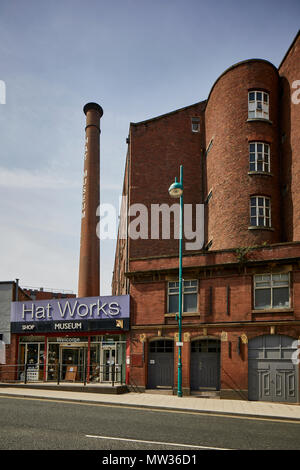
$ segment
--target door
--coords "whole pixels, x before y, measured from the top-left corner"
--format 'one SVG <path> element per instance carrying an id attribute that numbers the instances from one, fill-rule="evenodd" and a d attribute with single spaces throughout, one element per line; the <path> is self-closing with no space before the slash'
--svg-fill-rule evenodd
<path id="1" fill-rule="evenodd" d="M 101 368 L 100 375 L 100 382 L 115 382 L 119 381 L 119 368 L 116 344 L 109 346 L 102 346 L 102 358 L 100 368 Z"/>
<path id="2" fill-rule="evenodd" d="M 174 368 L 174 346 L 172 340 L 158 340 L 156 341 L 150 342 L 149 347 L 148 372 L 148 379 L 147 388 L 151 389 L 160 388 L 173 388 Z"/>
<path id="3" fill-rule="evenodd" d="M 294 403 L 298 401 L 298 367 L 292 362 L 292 354 L 297 348 L 297 341 L 290 337 L 282 335 L 264 335 L 250 340 L 248 350 L 248 396 L 249 400 L 263 401 L 286 402 Z"/>
<path id="4" fill-rule="evenodd" d="M 85 348 L 79 347 L 61 347 L 61 356 L 60 360 L 61 368 L 61 380 L 83 381 L 85 372 L 86 363 L 86 359 Z"/>
<path id="5" fill-rule="evenodd" d="M 191 390 L 219 390 L 220 386 L 220 340 L 206 339 L 204 340 L 196 340 L 191 343 L 191 355 L 190 386 Z"/>

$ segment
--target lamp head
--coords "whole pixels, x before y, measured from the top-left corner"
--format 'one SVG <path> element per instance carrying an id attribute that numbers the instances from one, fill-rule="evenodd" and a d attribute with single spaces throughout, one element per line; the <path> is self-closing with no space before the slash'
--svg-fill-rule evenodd
<path id="1" fill-rule="evenodd" d="M 183 187 L 182 183 L 175 181 L 169 188 L 169 195 L 174 198 L 178 198 L 182 196 L 183 192 Z"/>

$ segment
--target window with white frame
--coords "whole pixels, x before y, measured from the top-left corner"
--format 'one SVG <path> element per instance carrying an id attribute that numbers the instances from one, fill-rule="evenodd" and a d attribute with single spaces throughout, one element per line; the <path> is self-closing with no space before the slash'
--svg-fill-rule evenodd
<path id="1" fill-rule="evenodd" d="M 269 119 L 269 95 L 267 92 L 259 91 L 250 91 L 248 94 L 248 118 L 258 118 Z"/>
<path id="2" fill-rule="evenodd" d="M 198 280 L 183 280 L 183 312 L 197 312 L 198 290 Z M 173 281 L 168 283 L 168 313 L 175 313 L 179 312 L 179 282 Z"/>
<path id="3" fill-rule="evenodd" d="M 271 228 L 271 200 L 269 197 L 261 196 L 252 196 L 250 199 L 250 225 L 253 226 Z"/>
<path id="4" fill-rule="evenodd" d="M 194 117 L 193 117 L 191 121 L 192 127 L 192 132 L 196 133 L 200 132 L 200 118 Z"/>
<path id="5" fill-rule="evenodd" d="M 249 170 L 255 172 L 261 172 L 270 173 L 270 145 L 266 143 L 260 142 L 250 142 L 249 145 Z"/>
<path id="6" fill-rule="evenodd" d="M 290 308 L 290 278 L 289 273 L 282 273 L 280 274 L 260 274 L 254 276 L 254 309 L 280 308 Z"/>

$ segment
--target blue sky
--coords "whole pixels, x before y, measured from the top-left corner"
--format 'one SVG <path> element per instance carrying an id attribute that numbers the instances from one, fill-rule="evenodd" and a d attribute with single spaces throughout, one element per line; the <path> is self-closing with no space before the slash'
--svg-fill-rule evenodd
<path id="1" fill-rule="evenodd" d="M 55 0 L 48 2 L 41 0 L 0 0 L 0 79 L 6 83 L 6 104 L 0 104 L 0 212 L 1 216 L 0 247 L 0 280 L 20 279 L 20 285 L 77 291 L 85 119 L 82 109 L 85 103 L 95 100 L 104 108 L 101 124 L 101 202 L 110 203 L 117 207 L 122 188 L 129 123 L 145 120 L 206 99 L 214 82 L 223 71 L 238 61 L 256 57 L 266 59 L 278 66 L 299 29 L 300 4 L 298 0 L 225 1 L 177 0 L 116 0 L 112 2 L 101 0 Z M 113 267 L 115 240 L 102 240 L 101 245 L 101 295 L 109 295 Z"/>

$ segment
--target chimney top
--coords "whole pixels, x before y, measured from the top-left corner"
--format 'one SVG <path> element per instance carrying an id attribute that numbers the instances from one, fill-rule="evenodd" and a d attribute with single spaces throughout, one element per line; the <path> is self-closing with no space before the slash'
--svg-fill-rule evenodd
<path id="1" fill-rule="evenodd" d="M 83 110 L 86 115 L 87 113 L 90 109 L 93 109 L 99 112 L 100 113 L 100 117 L 102 117 L 103 113 L 103 109 L 102 108 L 99 104 L 92 102 L 85 104 Z"/>

